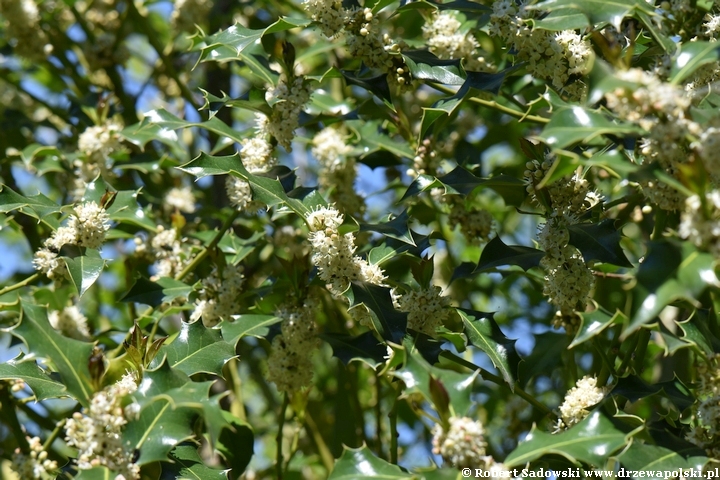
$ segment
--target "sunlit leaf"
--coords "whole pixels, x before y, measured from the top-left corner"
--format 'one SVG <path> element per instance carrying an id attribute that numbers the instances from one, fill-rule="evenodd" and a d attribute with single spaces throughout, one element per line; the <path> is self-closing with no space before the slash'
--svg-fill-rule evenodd
<path id="1" fill-rule="evenodd" d="M 405 333 L 407 322 L 407 314 L 396 310 L 393 305 L 390 293 L 390 289 L 383 287 L 363 282 L 353 282 L 346 293 L 352 306 L 363 303 L 370 311 L 376 329 L 383 339 L 399 343 Z"/>
<path id="2" fill-rule="evenodd" d="M 224 321 L 221 327 L 222 333 L 226 341 L 232 345 L 236 344 L 238 340 L 245 336 L 251 336 L 263 338 L 268 335 L 270 327 L 282 321 L 282 318 L 272 315 L 241 314 L 243 315 L 233 316 L 234 320 L 233 322 Z"/>
<path id="3" fill-rule="evenodd" d="M 219 331 L 206 328 L 200 320 L 192 323 L 183 323 L 181 330 L 172 342 L 164 344 L 160 349 L 158 358 L 162 358 L 162 354 L 166 355 L 168 364 L 173 368 L 190 375 L 198 373 L 211 373 L 218 376 L 222 376 L 222 368 L 227 361 L 235 356 L 235 349 L 231 344 L 224 341 Z"/>
<path id="4" fill-rule="evenodd" d="M 548 455 L 560 455 L 572 462 L 582 461 L 592 465 L 602 466 L 609 456 L 627 444 L 628 440 L 625 434 L 617 430 L 609 420 L 602 415 L 599 411 L 595 411 L 582 421 L 568 430 L 552 435 L 534 427 L 525 439 L 505 460 L 505 465 L 510 468 L 523 465 Z"/>
<path id="5" fill-rule="evenodd" d="M 64 384 L 56 379 L 54 379 L 32 359 L 23 360 L 21 355 L 0 365 L 0 379 L 5 380 L 12 379 L 21 380 L 27 384 L 33 392 L 38 401 L 48 398 L 56 398 L 68 395 L 67 390 Z"/>
<path id="6" fill-rule="evenodd" d="M 377 479 L 391 479 L 416 478 L 411 474 L 403 472 L 399 467 L 377 457 L 365 446 L 357 449 L 353 449 L 346 446 L 341 457 L 337 460 L 328 480 L 354 480 Z"/>
<path id="7" fill-rule="evenodd" d="M 515 384 L 516 373 L 520 358 L 515 348 L 515 340 L 508 339 L 503 333 L 493 318 L 493 314 L 457 308 L 457 312 L 461 315 L 465 327 L 464 330 L 471 344 L 485 352 L 508 384 L 512 386 Z"/>

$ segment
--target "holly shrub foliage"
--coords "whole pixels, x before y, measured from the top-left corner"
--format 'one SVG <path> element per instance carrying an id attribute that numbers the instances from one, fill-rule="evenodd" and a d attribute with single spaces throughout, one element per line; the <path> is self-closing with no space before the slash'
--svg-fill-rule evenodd
<path id="1" fill-rule="evenodd" d="M 717 431 L 719 322 L 720 174 L 719 56 L 720 8 L 710 1 L 581 0 L 477 1 L 308 0 L 301 2 L 0 0 L 0 87 L 1 91 L 0 292 L 0 453 L 2 478 L 461 478 L 461 468 L 487 469 L 500 476 L 515 468 L 566 470 L 711 468 L 720 443 Z"/>

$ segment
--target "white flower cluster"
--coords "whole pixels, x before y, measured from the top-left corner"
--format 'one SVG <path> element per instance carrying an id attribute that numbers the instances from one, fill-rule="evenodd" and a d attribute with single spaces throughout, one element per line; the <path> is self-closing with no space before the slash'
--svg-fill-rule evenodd
<path id="1" fill-rule="evenodd" d="M 701 128 L 686 117 L 691 103 L 691 98 L 680 88 L 662 81 L 656 76 L 638 69 L 617 73 L 618 78 L 629 84 L 606 94 L 607 107 L 621 118 L 636 123 L 648 133 L 641 143 L 641 151 L 646 163 L 655 163 L 671 176 L 678 179 L 679 165 L 687 163 L 689 154 L 686 138 L 691 135 L 697 137 L 702 134 Z M 643 192 L 649 200 L 665 210 L 681 210 L 685 197 L 674 188 L 660 181 L 652 179 L 641 181 Z"/>
<path id="2" fill-rule="evenodd" d="M 82 313 L 77 306 L 73 305 L 64 308 L 60 311 L 51 311 L 48 316 L 49 322 L 54 329 L 60 331 L 64 336 L 85 341 L 89 340 L 91 337 L 86 318 Z"/>
<path id="3" fill-rule="evenodd" d="M 201 23 L 206 20 L 213 4 L 208 0 L 175 0 L 174 9 L 171 15 L 171 23 L 176 31 L 191 32 L 195 31 L 195 25 Z"/>
<path id="4" fill-rule="evenodd" d="M 479 244 L 487 242 L 492 231 L 494 218 L 487 210 L 480 210 L 473 208 L 467 208 L 463 201 L 455 200 L 453 197 L 451 210 L 448 218 L 450 227 L 454 228 L 459 225 L 461 231 L 467 240 L 472 243 Z"/>
<path id="5" fill-rule="evenodd" d="M 713 184 L 716 186 L 720 185 L 720 128 L 712 127 L 708 127 L 702 133 L 698 141 L 692 144 L 696 149 L 706 171 L 710 176 Z"/>
<path id="6" fill-rule="evenodd" d="M 155 260 L 155 271 L 154 280 L 160 277 L 174 277 L 184 269 L 190 259 L 189 253 L 183 246 L 183 242 L 180 241 L 179 234 L 176 228 L 166 228 L 159 224 L 157 231 L 150 241 L 152 260 Z M 135 237 L 136 246 L 145 245 L 142 239 Z"/>
<path id="7" fill-rule="evenodd" d="M 108 157 L 121 148 L 121 141 L 119 133 L 122 129 L 122 125 L 114 121 L 109 121 L 102 125 L 89 127 L 84 132 L 79 135 L 78 142 L 78 149 L 86 156 L 88 161 L 103 167 L 109 166 L 110 159 Z"/>
<path id="8" fill-rule="evenodd" d="M 678 232 L 681 237 L 689 240 L 698 247 L 706 249 L 714 255 L 720 255 L 720 190 L 713 190 L 705 195 L 704 202 L 698 195 L 694 195 L 686 199 L 685 204 L 685 209 L 681 216 L 681 221 Z"/>
<path id="9" fill-rule="evenodd" d="M 569 234 L 567 227 L 578 222 L 581 215 L 601 201 L 600 196 L 590 188 L 589 182 L 577 173 L 560 179 L 538 190 L 537 187 L 550 170 L 556 160 L 551 156 L 547 156 L 543 162 L 533 161 L 527 163 L 524 175 L 527 190 L 537 204 L 544 207 L 549 215 L 548 221 L 540 226 L 538 236 L 538 244 L 546 253 L 540 263 L 546 273 L 543 292 L 557 309 L 557 313 L 554 323 L 556 327 L 563 326 L 569 332 L 573 332 L 577 326 L 578 319 L 575 310 L 584 310 L 594 283 L 594 277 L 584 261 L 582 254 L 573 246 L 569 244 Z"/>
<path id="10" fill-rule="evenodd" d="M 704 35 L 712 41 L 716 41 L 720 32 L 720 15 L 716 15 L 709 13 L 707 13 L 704 18 L 705 21 L 702 26 L 704 30 Z"/>
<path id="11" fill-rule="evenodd" d="M 291 393 L 308 386 L 312 383 L 313 372 L 311 355 L 319 345 L 316 331 L 317 326 L 314 320 L 315 313 L 319 306 L 314 299 L 308 298 L 301 308 L 287 308 L 279 310 L 275 315 L 283 319 L 281 327 L 281 334 L 274 337 L 272 343 L 272 349 L 268 359 L 268 379 L 276 384 L 279 391 Z"/>
<path id="12" fill-rule="evenodd" d="M 364 210 L 364 202 L 361 196 L 357 194 L 354 187 L 357 171 L 357 167 L 354 159 L 347 156 L 352 149 L 345 141 L 343 134 L 337 128 L 326 127 L 313 137 L 312 155 L 317 159 L 320 166 L 318 182 L 323 189 L 329 191 L 330 197 L 344 214 L 361 216 Z"/>
<path id="13" fill-rule="evenodd" d="M 177 209 L 178 211 L 191 214 L 195 212 L 196 208 L 196 200 L 191 188 L 188 186 L 171 188 L 165 196 L 164 201 L 164 206 L 166 210 L 172 211 Z"/>
<path id="14" fill-rule="evenodd" d="M 216 266 L 209 276 L 203 280 L 199 298 L 196 302 L 195 308 L 191 316 L 191 321 L 196 321 L 201 318 L 205 327 L 211 327 L 217 325 L 221 319 L 232 321 L 231 316 L 240 312 L 240 296 L 244 282 L 243 267 L 239 265 L 228 265 L 224 266 L 221 273 Z"/>
<path id="15" fill-rule="evenodd" d="M 486 454 L 486 443 L 484 435 L 484 428 L 481 422 L 473 420 L 467 417 L 450 417 L 449 422 L 449 430 L 444 430 L 441 425 L 436 425 L 433 429 L 433 453 L 441 455 L 444 461 L 456 468 L 480 468 L 486 470 L 489 474 L 484 478 L 510 478 L 506 469 L 502 464 L 498 463 L 490 456 Z"/>
<path id="16" fill-rule="evenodd" d="M 68 276 L 63 263 L 58 258 L 57 252 L 66 244 L 70 244 L 90 248 L 99 248 L 105 240 L 106 233 L 110 226 L 110 220 L 105 210 L 94 202 L 87 202 L 75 208 L 75 215 L 70 215 L 66 226 L 59 227 L 48 240 L 44 241 L 44 247 L 36 252 L 33 261 L 34 268 L 54 280 L 59 280 Z"/>
<path id="17" fill-rule="evenodd" d="M 58 465 L 56 461 L 48 459 L 48 454 L 44 449 L 39 437 L 26 437 L 30 450 L 28 454 L 22 453 L 20 449 L 16 449 L 13 455 L 11 468 L 18 474 L 20 480 L 47 480 L 56 478 L 56 472 Z"/>
<path id="18" fill-rule="evenodd" d="M 397 309 L 408 314 L 408 319 L 407 328 L 432 336 L 436 336 L 436 329 L 442 325 L 449 315 L 447 307 L 450 303 L 449 297 L 441 296 L 442 290 L 439 286 L 432 286 L 418 291 L 410 291 L 399 295 L 393 290 L 393 301 Z"/>
<path id="19" fill-rule="evenodd" d="M 597 386 L 597 377 L 585 376 L 576 382 L 576 386 L 570 389 L 566 394 L 563 402 L 559 409 L 560 416 L 554 432 L 555 433 L 565 430 L 582 421 L 589 413 L 588 409 L 601 402 L 606 394 L 605 390 Z"/>
<path id="20" fill-rule="evenodd" d="M 519 61 L 527 62 L 527 70 L 536 77 L 548 79 L 555 89 L 563 90 L 575 98 L 581 98 L 586 90 L 585 85 L 572 79 L 573 75 L 586 75 L 589 71 L 593 53 L 589 42 L 572 30 L 568 30 L 555 33 L 545 30 L 530 28 L 525 21 L 531 18 L 532 12 L 525 8 L 525 3 L 517 6 L 513 0 L 497 0 L 492 4 L 493 12 L 490 17 L 490 33 L 503 39 L 511 49 L 517 52 L 516 56 Z"/>
<path id="21" fill-rule="evenodd" d="M 304 106 L 310 98 L 310 91 L 305 78 L 301 76 L 290 79 L 283 76 L 275 88 L 266 92 L 266 99 L 272 107 L 272 114 L 267 125 L 267 131 L 288 151 L 292 151 L 291 144 L 294 137 L 294 133 L 299 124 L 299 116 Z"/>
<path id="22" fill-rule="evenodd" d="M 303 6 L 327 37 L 336 37 L 344 30 L 347 35 L 346 44 L 351 56 L 362 58 L 368 67 L 380 69 L 389 74 L 389 80 L 400 86 L 407 85 L 410 81 L 410 74 L 401 56 L 390 54 L 400 52 L 405 45 L 400 43 L 396 43 L 386 34 L 382 33 L 379 19 L 375 16 L 370 8 L 356 7 L 348 9 L 344 8 L 340 0 L 304 0 Z"/>
<path id="23" fill-rule="evenodd" d="M 462 30 L 462 24 L 455 13 L 448 11 L 439 11 L 432 15 L 431 21 L 424 24 L 422 28 L 423 36 L 426 40 L 429 50 L 440 59 L 463 59 L 465 69 L 471 71 L 494 71 L 494 65 L 489 64 L 479 50 L 479 43 L 472 34 Z"/>
<path id="24" fill-rule="evenodd" d="M 78 449 L 77 468 L 84 471 L 101 465 L 119 473 L 127 480 L 136 480 L 140 478 L 140 467 L 133 462 L 133 451 L 122 443 L 122 431 L 128 420 L 136 411 L 133 404 L 123 407 L 124 397 L 137 390 L 137 384 L 133 374 L 127 373 L 116 383 L 93 395 L 89 409 L 85 409 L 81 412 L 76 412 L 66 423 L 66 440 L 68 445 Z"/>
<path id="25" fill-rule="evenodd" d="M 331 293 L 339 297 L 349 286 L 351 281 L 358 280 L 380 285 L 385 278 L 381 269 L 376 265 L 370 264 L 364 259 L 354 254 L 356 247 L 354 243 L 355 238 L 353 233 L 341 234 L 338 230 L 343 221 L 343 216 L 333 207 L 324 207 L 311 212 L 307 218 L 307 222 L 311 231 L 309 237 L 312 249 L 312 262 L 317 266 L 319 276 L 327 285 Z"/>
<path id="26" fill-rule="evenodd" d="M 47 36 L 40 26 L 39 10 L 34 0 L 0 0 L 0 13 L 5 20 L 4 33 L 7 37 L 13 39 L 15 51 L 20 55 L 30 60 L 42 61 L 52 50 L 52 45 L 48 43 Z"/>
<path id="27" fill-rule="evenodd" d="M 707 362 L 702 362 L 697 365 L 697 369 L 699 380 L 699 387 L 696 395 L 700 402 L 697 408 L 697 418 L 699 422 L 687 435 L 687 440 L 700 447 L 706 449 L 708 456 L 717 458 L 720 453 L 720 369 L 718 365 L 719 354 L 709 355 Z"/>

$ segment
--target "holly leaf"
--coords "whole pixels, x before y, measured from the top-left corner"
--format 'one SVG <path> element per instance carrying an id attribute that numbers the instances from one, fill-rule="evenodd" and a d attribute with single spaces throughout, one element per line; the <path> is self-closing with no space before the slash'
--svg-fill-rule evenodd
<path id="1" fill-rule="evenodd" d="M 27 384 L 33 392 L 37 400 L 41 401 L 48 398 L 56 398 L 68 396 L 67 390 L 64 384 L 54 379 L 32 359 L 23 360 L 24 355 L 21 355 L 0 365 L 0 380 L 6 380 L 10 379 L 21 380 Z"/>
<path id="2" fill-rule="evenodd" d="M 457 311 L 463 320 L 464 330 L 471 344 L 480 349 L 487 354 L 504 379 L 512 389 L 515 383 L 515 378 L 520 359 L 515 347 L 515 340 L 508 339 L 503 333 L 493 318 L 493 314 L 457 308 Z"/>
<path id="3" fill-rule="evenodd" d="M 609 119 L 601 113 L 577 106 L 558 110 L 552 115 L 550 121 L 537 137 L 552 148 L 562 149 L 578 143 L 589 144 L 595 144 L 599 136 L 607 134 L 620 136 L 633 135 L 640 135 L 643 131 L 636 125 L 616 123 Z"/>
<path id="4" fill-rule="evenodd" d="M 243 314 L 241 315 L 233 316 L 234 320 L 233 322 L 224 321 L 221 326 L 222 335 L 230 345 L 235 345 L 243 337 L 248 336 L 252 336 L 260 338 L 264 338 L 270 333 L 270 327 L 282 321 L 282 318 L 272 315 Z"/>
<path id="5" fill-rule="evenodd" d="M 29 353 L 49 360 L 57 371 L 67 388 L 67 394 L 79 401 L 83 406 L 88 407 L 90 398 L 93 393 L 88 363 L 93 350 L 92 344 L 65 337 L 54 330 L 48 321 L 46 308 L 28 303 L 21 300 L 22 310 L 21 320 L 10 332 L 21 339 L 26 344 Z"/>
<path id="6" fill-rule="evenodd" d="M 96 282 L 105 267 L 106 261 L 100 257 L 99 251 L 93 249 L 86 249 L 86 254 L 72 258 L 68 256 L 61 257 L 65 262 L 72 283 L 75 287 L 80 297 Z"/>
<path id="7" fill-rule="evenodd" d="M 327 480 L 352 480 L 381 479 L 386 480 L 407 478 L 408 479 L 416 477 L 411 474 L 403 472 L 399 466 L 392 464 L 375 456 L 366 445 L 356 449 L 345 446 L 342 456 L 337 461 Z"/>
<path id="8" fill-rule="evenodd" d="M 190 443 L 184 443 L 175 447 L 170 454 L 171 464 L 164 464 L 164 471 L 173 475 L 177 478 L 184 478 L 202 480 L 228 480 L 227 471 L 206 466 L 203 460 L 197 450 L 198 446 Z"/>
<path id="9" fill-rule="evenodd" d="M 208 329 L 199 321 L 191 323 L 183 323 L 180 331 L 171 343 L 165 343 L 159 350 L 160 355 L 155 358 L 162 358 L 162 354 L 166 355 L 168 365 L 189 375 L 193 375 L 197 373 L 210 373 L 222 377 L 222 368 L 227 361 L 235 356 L 235 349 L 231 344 L 224 341 L 220 332 L 216 330 Z"/>
<path id="10" fill-rule="evenodd" d="M 149 305 L 153 307 L 157 307 L 164 303 L 172 302 L 175 298 L 187 298 L 193 290 L 192 287 L 178 280 L 168 277 L 161 277 L 156 281 L 152 281 L 142 276 L 137 278 L 135 282 L 128 292 L 119 301 L 141 303 Z"/>
<path id="11" fill-rule="evenodd" d="M 534 426 L 532 430 L 513 452 L 509 454 L 504 463 L 509 468 L 520 466 L 544 457 L 548 455 L 559 455 L 574 463 L 579 461 L 598 466 L 604 465 L 608 457 L 628 443 L 628 438 L 624 433 L 616 429 L 611 422 L 598 411 L 593 411 L 584 420 L 565 431 L 556 434 L 552 434 L 539 430 Z"/>
<path id="12" fill-rule="evenodd" d="M 381 233 L 386 236 L 409 244 L 415 246 L 413 238 L 408 226 L 409 216 L 406 210 L 393 219 L 384 223 L 378 224 L 360 224 L 360 231 L 371 231 Z"/>
<path id="13" fill-rule="evenodd" d="M 579 249 L 583 256 L 584 262 L 597 261 L 625 267 L 633 267 L 625 255 L 620 245 L 621 233 L 614 226 L 614 220 L 610 219 L 606 219 L 598 224 L 577 224 L 569 226 L 568 229 L 570 236 L 570 244 Z"/>
<path id="14" fill-rule="evenodd" d="M 363 303 L 370 311 L 374 325 L 381 337 L 395 343 L 399 343 L 405 334 L 407 323 L 407 314 L 396 310 L 393 305 L 390 293 L 390 289 L 363 282 L 352 282 L 350 287 L 345 294 L 350 299 L 351 307 Z"/>
<path id="15" fill-rule="evenodd" d="M 372 332 L 369 331 L 357 336 L 353 336 L 337 333 L 329 333 L 321 334 L 320 337 L 328 343 L 333 349 L 333 356 L 337 357 L 346 365 L 353 361 L 361 361 L 369 365 L 370 367 L 375 368 L 380 364 L 384 363 L 385 358 L 388 354 L 386 346 L 378 340 Z"/>
<path id="16" fill-rule="evenodd" d="M 545 256 L 545 252 L 533 248 L 522 246 L 507 246 L 498 235 L 490 241 L 484 248 L 477 266 L 474 273 L 486 271 L 500 266 L 515 265 L 519 266 L 526 271 L 531 268 L 539 265 L 541 259 Z"/>

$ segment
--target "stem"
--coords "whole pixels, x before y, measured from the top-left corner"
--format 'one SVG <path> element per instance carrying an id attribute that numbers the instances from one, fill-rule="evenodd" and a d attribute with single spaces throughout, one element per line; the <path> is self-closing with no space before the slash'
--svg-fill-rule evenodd
<path id="1" fill-rule="evenodd" d="M 0 290 L 0 295 L 2 295 L 13 291 L 23 287 L 36 280 L 40 277 L 40 273 L 36 273 L 13 285 L 7 286 Z"/>
<path id="2" fill-rule="evenodd" d="M 635 355 L 633 367 L 638 377 L 642 372 L 644 368 L 644 362 L 648 344 L 651 336 L 651 331 L 648 329 L 643 329 L 639 332 L 637 346 L 635 350 Z"/>
<path id="3" fill-rule="evenodd" d="M 283 476 L 283 460 L 282 445 L 284 436 L 283 434 L 285 419 L 285 413 L 289 404 L 289 395 L 286 391 L 283 396 L 283 402 L 278 421 L 278 432 L 276 438 L 276 446 L 277 450 L 276 457 L 276 476 L 277 480 L 282 480 Z"/>
<path id="4" fill-rule="evenodd" d="M 653 209 L 656 212 L 655 217 L 655 224 L 654 229 L 651 235 L 651 240 L 661 240 L 666 224 L 667 220 L 668 212 L 659 208 L 658 206 Z"/>
<path id="5" fill-rule="evenodd" d="M 397 430 L 398 408 L 398 403 L 397 388 L 393 386 L 395 394 L 392 407 L 389 414 L 390 428 L 390 451 L 389 453 L 390 463 L 394 464 L 398 464 L 398 434 Z"/>
<path id="6" fill-rule="evenodd" d="M 317 447 L 324 466 L 329 473 L 332 470 L 334 465 L 334 458 L 331 452 L 317 426 L 307 410 L 305 413 L 305 426 L 313 439 Z"/>
<path id="7" fill-rule="evenodd" d="M 234 210 L 234 211 L 223 224 L 211 241 L 181 272 L 176 275 L 175 280 L 182 280 L 186 277 L 206 258 L 210 251 L 215 248 L 226 232 L 240 213 L 238 210 Z"/>
<path id="8" fill-rule="evenodd" d="M 66 423 L 66 419 L 61 419 L 57 424 L 49 436 L 48 436 L 43 445 L 43 450 L 46 451 L 52 446 L 52 444 L 59 435 Z"/>
<path id="9" fill-rule="evenodd" d="M 383 427 L 382 416 L 382 407 L 381 403 L 382 395 L 382 388 L 381 381 L 380 377 L 376 374 L 375 379 L 375 387 L 376 401 L 375 406 L 376 428 L 376 441 L 377 453 L 379 457 L 384 459 L 383 453 L 382 438 Z"/>
<path id="10" fill-rule="evenodd" d="M 470 97 L 466 100 L 501 112 L 517 118 L 521 121 L 527 121 L 544 124 L 549 122 L 549 119 L 541 116 L 533 115 L 522 112 L 500 104 L 492 100 L 486 100 L 476 97 Z M 444 93 L 455 95 L 457 92 L 450 88 L 443 85 L 430 82 L 426 84 Z"/>
<path id="11" fill-rule="evenodd" d="M 478 366 L 473 363 L 467 361 L 448 351 L 444 351 L 439 355 L 473 370 L 478 371 L 481 377 L 498 385 L 509 389 L 532 405 L 544 414 L 556 418 L 556 415 L 546 406 L 541 403 L 531 395 L 522 389 L 517 382 L 512 386 L 508 385 L 501 377 L 497 376 Z"/>
<path id="12" fill-rule="evenodd" d="M 230 382 L 230 387 L 234 397 L 231 402 L 231 413 L 244 421 L 247 421 L 246 413 L 244 406 L 242 390 L 242 381 L 238 372 L 238 362 L 237 358 L 233 358 L 228 361 L 226 366 Z"/>

